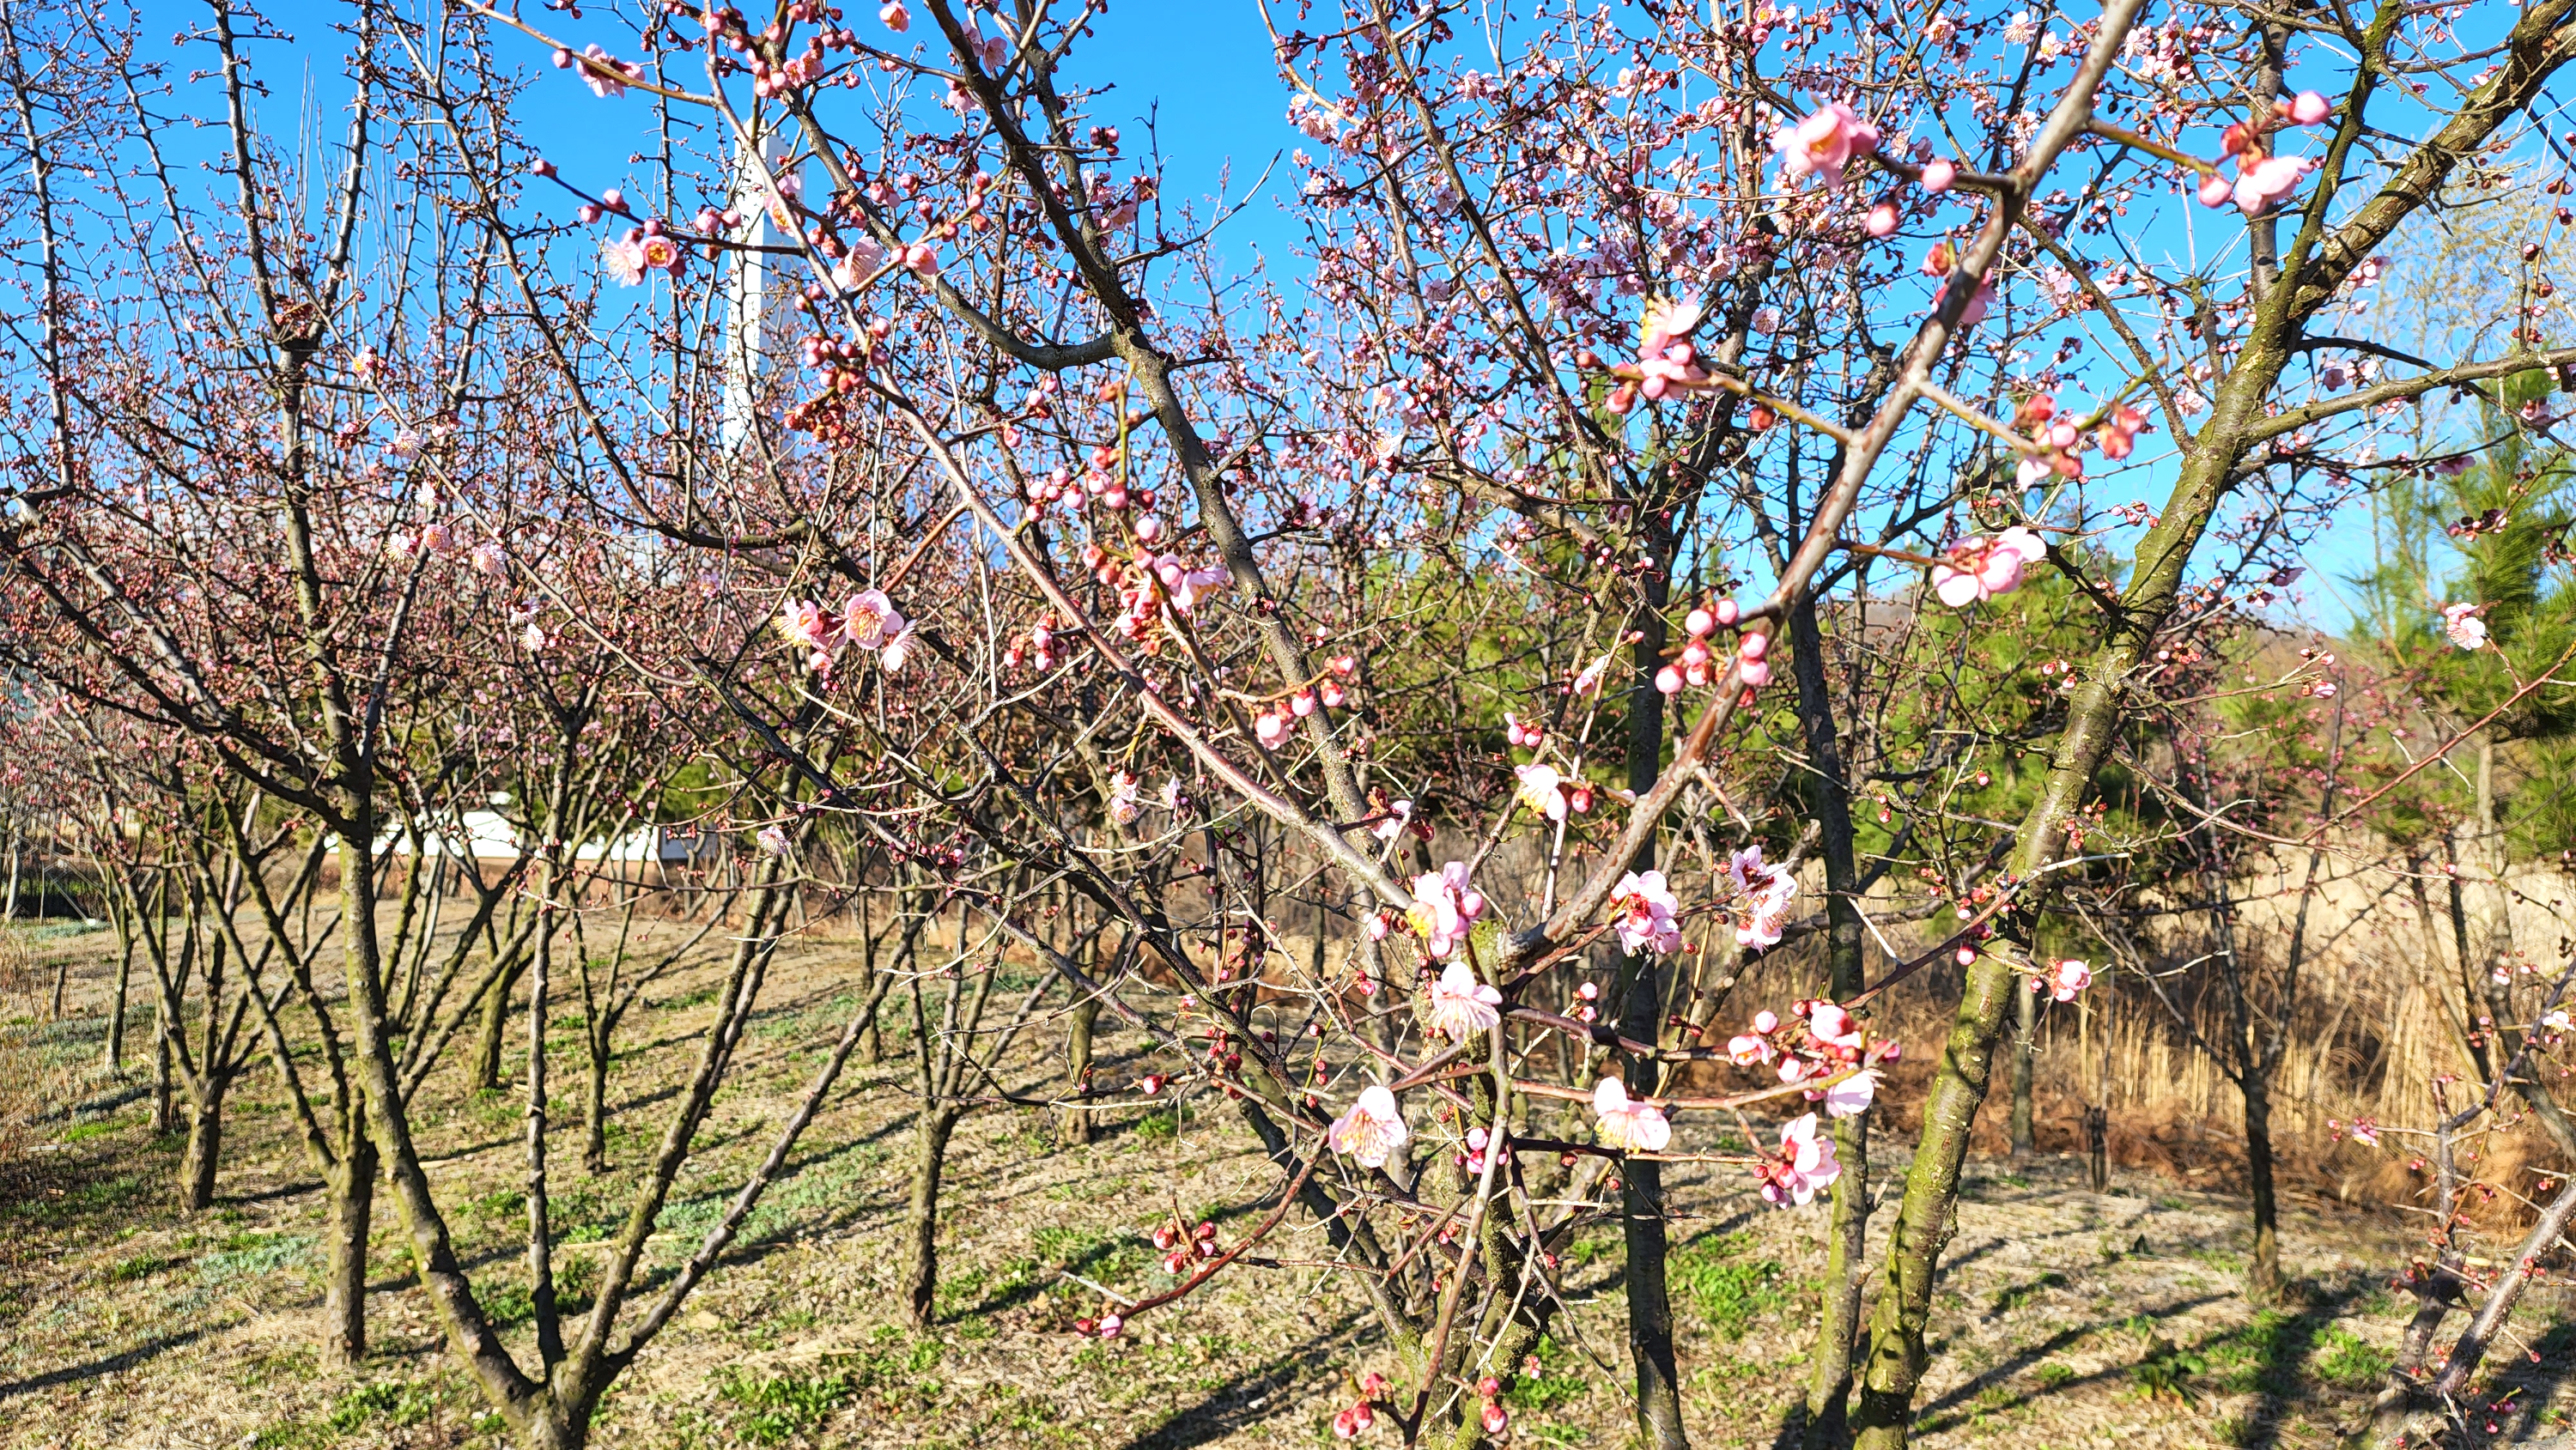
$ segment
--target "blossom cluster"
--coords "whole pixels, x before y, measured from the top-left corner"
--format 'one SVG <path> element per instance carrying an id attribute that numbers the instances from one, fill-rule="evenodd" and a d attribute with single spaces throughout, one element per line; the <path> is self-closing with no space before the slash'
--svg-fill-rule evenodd
<path id="1" fill-rule="evenodd" d="M 1869 1040 L 1847 1008 L 1829 1000 L 1815 999 L 1793 1003 L 1791 1016 L 1785 1020 L 1767 1010 L 1756 1013 L 1747 1031 L 1731 1038 L 1726 1049 L 1731 1060 L 1742 1066 L 1773 1065 L 1782 1084 L 1824 1082 L 1823 1086 L 1808 1088 L 1807 1099 L 1821 1102 L 1828 1117 L 1850 1117 L 1865 1111 L 1873 1101 L 1879 1074 L 1875 1064 L 1893 1060 L 1901 1053 L 1898 1044 L 1888 1039 Z"/>
<path id="2" fill-rule="evenodd" d="M 913 629 L 881 589 L 865 589 L 851 596 L 836 614 L 813 600 L 791 599 L 785 605 L 778 626 L 791 643 L 809 650 L 809 665 L 818 673 L 829 672 L 835 647 L 842 644 L 877 653 L 881 667 L 890 673 L 901 670 L 913 645 Z"/>

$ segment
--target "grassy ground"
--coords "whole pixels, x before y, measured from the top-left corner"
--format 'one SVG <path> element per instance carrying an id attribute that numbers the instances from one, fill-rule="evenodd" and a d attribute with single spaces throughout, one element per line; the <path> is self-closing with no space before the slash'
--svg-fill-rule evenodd
<path id="1" fill-rule="evenodd" d="M 1058 1151 L 1036 1114 L 990 1109 L 967 1120 L 952 1149 L 939 1325 L 919 1334 L 901 1321 L 894 1248 L 910 1150 L 905 1042 L 890 1030 L 885 1064 L 854 1068 L 727 1264 L 609 1397 L 596 1444 L 621 1446 L 1236 1446 L 1322 1443 L 1354 1373 L 1388 1366 L 1354 1292 L 1317 1272 L 1239 1272 L 1108 1344 L 1067 1332 L 1100 1298 L 1070 1275 L 1133 1294 L 1165 1283 L 1143 1233 L 1169 1209 L 1240 1226 L 1269 1182 L 1228 1115 L 1159 1109 L 1110 1114 L 1094 1146 Z M 102 1072 L 100 1020 L 91 1014 L 50 1026 L 19 1017 L 5 1029 L 20 1074 L 52 1085 L 34 1147 L 0 1163 L 0 1444 L 11 1446 L 445 1446 L 501 1443 L 469 1382 L 443 1358 L 388 1203 L 379 1198 L 372 1359 L 354 1378 L 318 1369 L 320 1191 L 285 1126 L 264 1062 L 237 1087 L 218 1209 L 190 1220 L 173 1209 L 179 1143 L 148 1135 L 147 1081 Z M 2140 1176 L 2094 1196 L 2070 1162 L 1977 1163 L 1946 1263 L 1919 1442 L 1931 1447 L 2322 1445 L 2375 1385 L 2404 1311 L 2377 1287 L 2401 1253 L 2393 1227 L 2360 1214 L 2293 1211 L 2285 1256 L 2302 1285 L 2291 1307 L 2255 1312 L 2242 1299 L 2243 1206 Z M 1763 1211 L 1733 1174 L 1691 1170 L 1673 1181 L 1687 1407 L 1695 1445 L 1770 1447 L 1800 1384 L 1821 1258 L 1822 1210 Z M 655 1242 L 656 1262 L 673 1262 L 716 1215 L 840 1027 L 855 983 L 835 951 L 783 957 L 738 1071 Z M 440 1079 L 425 1092 L 421 1137 L 481 1293 L 508 1318 L 527 1314 L 518 1257 L 521 1102 Z M 554 1208 L 570 1292 L 583 1292 L 586 1242 L 608 1234 L 710 1011 L 704 970 L 668 981 L 628 1026 L 608 1176 L 564 1173 Z M 1518 1445 L 1622 1444 L 1623 1328 L 1617 1240 L 1605 1232 L 1573 1253 L 1574 1314 L 1512 1397 Z M 2535 1342 L 2506 1437 L 2560 1424 L 2576 1331 L 2551 1328 L 2552 1302 L 2526 1318 Z M 38 943 L 82 956 L 73 1000 L 86 1008 L 102 984 L 93 941 Z M 562 1020 L 556 1122 L 571 1124 L 576 1038 Z M 1125 1039 L 1102 1020 L 1103 1081 L 1122 1080 Z M 1012 1063 L 1022 1085 L 1047 1080 L 1037 1043 Z M 569 1126 L 555 1161 L 578 1163 L 578 1126 Z M 147 1070 L 146 1022 L 128 1053 Z"/>

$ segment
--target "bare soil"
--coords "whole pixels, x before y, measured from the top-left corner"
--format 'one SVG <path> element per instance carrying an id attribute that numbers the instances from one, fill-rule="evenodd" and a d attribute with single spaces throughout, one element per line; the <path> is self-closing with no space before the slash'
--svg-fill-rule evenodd
<path id="1" fill-rule="evenodd" d="M 1107 1343 L 1069 1332 L 1108 1289 L 1133 1296 L 1167 1284 L 1143 1235 L 1173 1209 L 1235 1232 L 1255 1218 L 1273 1179 L 1221 1103 L 1139 1105 L 1106 1113 L 1094 1145 L 1059 1150 L 1041 1113 L 995 1106 L 969 1117 L 951 1148 L 938 1327 L 915 1333 L 901 1318 L 895 1236 L 911 1153 L 907 1012 L 888 1012 L 884 1063 L 853 1067 L 727 1263 L 609 1396 L 595 1443 L 608 1446 L 1199 1447 L 1330 1443 L 1329 1417 L 1386 1355 L 1351 1286 L 1322 1270 L 1237 1271 Z M 148 1134 L 149 1014 L 137 1017 L 123 1079 L 101 1069 L 102 938 L 43 931 L 39 959 L 72 955 L 76 1014 L 56 1025 L 19 1015 L 0 1030 L 0 1072 L 52 1084 L 29 1148 L 0 1161 L 0 1443 L 9 1446 L 460 1446 L 504 1443 L 466 1378 L 445 1359 L 388 1202 L 380 1196 L 370 1362 L 354 1377 L 319 1369 L 321 1191 L 285 1126 L 274 1072 L 261 1062 L 235 1088 L 217 1210 L 191 1219 L 173 1205 L 180 1143 Z M 2289 1306 L 2257 1311 L 2243 1297 L 2244 1204 L 2125 1169 L 2097 1196 L 2071 1159 L 1976 1162 L 1945 1264 L 1918 1441 L 1928 1448 L 2326 1445 L 2374 1389 L 2406 1309 L 2382 1287 L 2406 1245 L 2389 1218 L 2319 1203 L 2291 1208 L 2284 1256 L 2299 1285 Z M 1773 1446 L 1800 1391 L 1821 1263 L 1824 1209 L 1764 1210 L 1731 1170 L 1692 1167 L 1671 1177 L 1687 1410 L 1697 1446 Z M 856 968 L 837 947 L 782 953 L 744 1056 L 656 1238 L 652 1262 L 666 1268 L 696 1244 L 809 1079 L 855 1002 Z M 417 1116 L 434 1178 L 486 1302 L 524 1315 L 521 1093 L 466 1094 L 452 1077 L 431 1083 Z M 581 1292 L 585 1242 L 608 1236 L 709 1016 L 710 972 L 702 967 L 665 982 L 626 1027 L 608 1176 L 563 1173 L 554 1206 L 571 1291 Z M 1624 1309 L 1615 1231 L 1581 1240 L 1570 1260 L 1573 1314 L 1511 1397 L 1516 1445 L 1623 1445 Z M 2553 1298 L 2528 1313 L 2505 1442 L 2576 1417 L 2576 1324 Z M 555 1162 L 578 1163 L 578 1047 L 571 1018 L 557 1020 Z M 1049 1090 L 1060 1045 L 1050 1027 L 1013 1056 L 1011 1087 Z M 1137 1039 L 1102 1018 L 1099 1081 L 1124 1082 Z M 1879 1228 L 1902 1185 L 1882 1160 Z"/>

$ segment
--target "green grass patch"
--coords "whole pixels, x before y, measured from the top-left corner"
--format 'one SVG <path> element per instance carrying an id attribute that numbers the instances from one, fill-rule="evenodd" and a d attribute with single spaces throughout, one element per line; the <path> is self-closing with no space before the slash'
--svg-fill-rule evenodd
<path id="1" fill-rule="evenodd" d="M 1777 1260 L 1745 1258 L 1752 1242 L 1749 1233 L 1739 1232 L 1694 1240 L 1668 1257 L 1667 1280 L 1696 1310 L 1713 1331 L 1730 1340 L 1739 1339 L 1759 1320 L 1790 1305 L 1796 1295 L 1782 1265 Z"/>
<path id="2" fill-rule="evenodd" d="M 732 1428 L 743 1441 L 756 1445 L 776 1445 L 818 1430 L 836 1408 L 854 1395 L 856 1386 L 848 1375 L 840 1373 L 791 1374 L 763 1377 L 730 1366 L 717 1374 L 718 1396 L 733 1409 Z"/>
<path id="3" fill-rule="evenodd" d="M 2368 1343 L 2352 1331 L 2339 1325 L 2327 1328 L 2319 1338 L 2311 1365 L 2320 1381 L 2339 1389 L 2356 1390 L 2371 1388 L 2383 1383 L 2393 1367 L 2395 1359 L 2393 1352 Z"/>

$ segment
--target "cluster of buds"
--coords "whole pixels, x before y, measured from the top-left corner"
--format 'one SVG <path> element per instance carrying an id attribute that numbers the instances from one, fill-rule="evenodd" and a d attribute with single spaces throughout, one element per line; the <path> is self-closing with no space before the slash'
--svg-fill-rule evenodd
<path id="1" fill-rule="evenodd" d="M 2329 1118 L 2328 1123 L 2332 1139 L 2339 1141 L 2348 1134 L 2355 1142 L 2374 1148 L 2380 1146 L 2379 1129 L 2374 1119 L 2366 1118 L 2357 1118 L 2348 1125 L 2337 1119 Z"/>
<path id="2" fill-rule="evenodd" d="M 1384 1376 L 1374 1371 L 1360 1377 L 1359 1387 L 1362 1398 L 1337 1414 L 1332 1425 L 1334 1437 L 1345 1440 L 1354 1439 L 1375 1425 L 1376 1411 L 1373 1402 L 1387 1393 L 1389 1385 Z"/>
<path id="3" fill-rule="evenodd" d="M 1295 721 L 1313 715 L 1322 704 L 1340 704 L 1344 696 L 1338 685 L 1327 679 L 1322 689 L 1301 689 L 1282 699 L 1273 702 L 1253 719 L 1255 737 L 1265 748 L 1276 749 L 1287 739 Z"/>
<path id="4" fill-rule="evenodd" d="M 1158 186 L 1152 176 L 1139 176 L 1130 188 L 1122 192 L 1116 189 L 1104 171 L 1087 171 L 1085 177 L 1086 200 L 1097 217 L 1099 226 L 1106 231 L 1121 231 L 1136 222 L 1142 202 L 1154 199 Z"/>
<path id="5" fill-rule="evenodd" d="M 1515 748 L 1537 749 L 1545 741 L 1545 728 L 1540 722 L 1534 721 L 1523 723 L 1512 712 L 1506 711 L 1507 737 L 1509 744 Z"/>
<path id="6" fill-rule="evenodd" d="M 1806 1090 L 1807 1100 L 1821 1102 L 1828 1117 L 1850 1117 L 1866 1110 L 1873 1100 L 1879 1074 L 1876 1064 L 1894 1061 L 1902 1054 L 1900 1045 L 1890 1039 L 1869 1039 L 1846 1008 L 1827 999 L 1803 999 L 1793 1004 L 1791 1017 L 1785 1021 L 1766 1009 L 1756 1014 L 1746 1032 L 1732 1037 L 1727 1046 L 1729 1058 L 1741 1066 L 1772 1065 L 1784 1084 L 1816 1082 L 1841 1075 L 1840 1080 Z"/>
<path id="7" fill-rule="evenodd" d="M 1481 1404 L 1478 1421 L 1488 1436 L 1501 1435 L 1509 1423 L 1509 1414 L 1500 1402 L 1502 1387 L 1498 1377 L 1487 1375 L 1480 1379 L 1476 1387 Z"/>
<path id="8" fill-rule="evenodd" d="M 1673 663 L 1661 667 L 1654 680 L 1658 692 L 1668 695 L 1678 694 L 1684 687 L 1704 687 L 1718 680 L 1723 669 L 1710 638 L 1719 630 L 1734 627 L 1741 613 L 1734 599 L 1721 599 L 1712 604 L 1694 607 L 1685 618 L 1685 639 Z M 1769 683 L 1773 671 L 1768 656 L 1768 635 L 1759 631 L 1748 631 L 1738 639 L 1735 649 L 1738 675 L 1747 688 L 1759 688 Z"/>
<path id="9" fill-rule="evenodd" d="M 1052 612 L 1041 615 L 1022 640 L 1016 640 L 1006 649 L 1003 662 L 1006 669 L 1016 670 L 1026 663 L 1042 674 L 1052 670 L 1059 659 L 1053 648 L 1056 641 L 1055 630 L 1058 622 Z"/>
<path id="10" fill-rule="evenodd" d="M 1195 1262 L 1211 1260 L 1218 1256 L 1217 1229 L 1211 1221 L 1200 1221 L 1193 1230 L 1176 1221 L 1157 1226 L 1151 1237 L 1156 1250 L 1164 1254 L 1163 1267 L 1166 1273 L 1176 1277 L 1183 1276 Z"/>
<path id="11" fill-rule="evenodd" d="M 1483 914 L 1489 902 L 1470 884 L 1468 866 L 1462 861 L 1450 861 L 1437 872 L 1419 875 L 1412 884 L 1413 903 L 1407 913 L 1407 922 L 1424 940 L 1426 954 L 1435 959 L 1448 959 L 1464 945 L 1474 922 Z"/>
<path id="12" fill-rule="evenodd" d="M 1096 1336 L 1105 1339 L 1116 1338 L 1123 1332 L 1124 1317 L 1114 1309 L 1105 1308 L 1097 1319 L 1086 1317 L 1075 1320 L 1074 1331 L 1084 1337 Z"/>
<path id="13" fill-rule="evenodd" d="M 2236 122 L 2228 126 L 2222 136 L 2222 158 L 2234 158 L 2238 177 L 2231 185 L 2214 166 L 2202 177 L 2197 196 L 2205 206 L 2220 207 L 2232 201 L 2248 216 L 2257 215 L 2292 190 L 2317 163 L 2314 158 L 2271 155 L 2263 139 L 2267 133 L 2294 125 L 2317 125 L 2331 118 L 2332 106 L 2320 93 L 2308 90 L 2277 106 L 2271 123 Z"/>
<path id="14" fill-rule="evenodd" d="M 1504 1152 L 1501 1145 L 1504 1134 L 1499 1128 L 1491 1135 L 1484 1126 L 1473 1126 L 1465 1135 L 1463 1148 L 1454 1155 L 1456 1164 L 1470 1176 L 1482 1174 L 1486 1165 L 1489 1146 Z"/>

